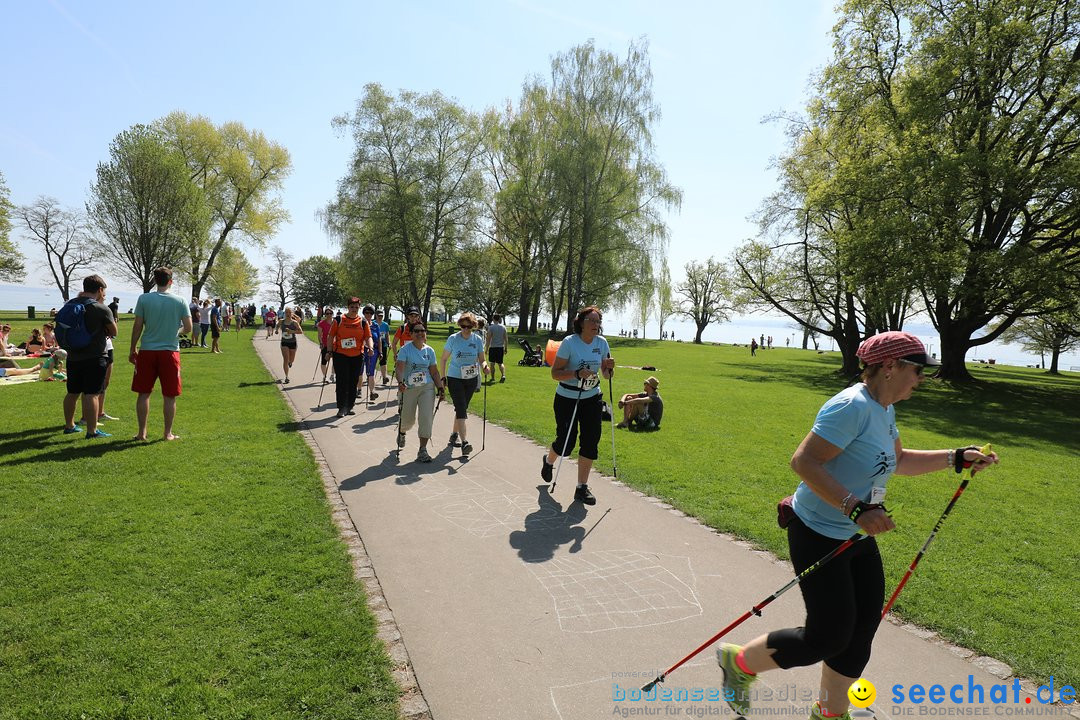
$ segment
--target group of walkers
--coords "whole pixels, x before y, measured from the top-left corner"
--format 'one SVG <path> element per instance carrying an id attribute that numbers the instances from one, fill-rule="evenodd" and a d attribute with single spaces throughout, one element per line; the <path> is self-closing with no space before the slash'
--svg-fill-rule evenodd
<path id="1" fill-rule="evenodd" d="M 972 446 L 934 450 L 905 449 L 896 425 L 895 404 L 909 398 L 924 379 L 924 367 L 938 365 L 915 335 L 891 330 L 866 339 L 856 353 L 864 365 L 860 380 L 826 401 L 790 461 L 800 482 L 781 516 L 806 609 L 804 625 L 765 633 L 742 646 L 724 643 L 716 651 L 728 703 L 741 716 L 750 712 L 750 691 L 760 673 L 822 662 L 819 698 L 810 712 L 813 720 L 848 716 L 847 691 L 867 666 L 884 604 L 884 572 L 875 537 L 896 527 L 884 504 L 891 475 L 913 476 L 941 470 L 980 472 L 998 462 L 997 454 Z M 339 317 L 327 309 L 318 325 L 322 378 L 331 362 L 338 418 L 353 414 L 363 375 L 368 378 L 369 403 L 379 367 L 385 384 L 388 355 L 392 353 L 399 401 L 396 448 L 404 449 L 408 432 L 416 425 L 419 442 L 417 461 L 430 463 L 434 415 L 448 388 L 455 414 L 450 441 L 466 459 L 473 452 L 466 421 L 471 400 L 498 365 L 504 382 L 505 329 L 496 315 L 486 335 L 474 313 L 462 313 L 439 358 L 428 342 L 428 329 L 417 308 L 411 306 L 392 340 L 383 313 L 353 297 Z M 610 393 L 615 363 L 602 330 L 602 312 L 592 304 L 575 313 L 572 333 L 561 342 L 551 368 L 555 437 L 542 458 L 540 477 L 554 484 L 563 458 L 579 450 L 574 501 L 593 506 L 597 501 L 588 484 L 603 428 L 602 379 L 608 380 Z M 150 393 L 159 379 L 164 397 L 164 437 L 171 441 L 176 398 L 181 392 L 178 332 L 192 332 L 194 312 L 169 291 L 173 276 L 167 267 L 155 270 L 156 292 L 141 294 L 135 308 L 129 358 L 135 369 L 131 389 L 137 393 L 138 439 L 145 440 Z M 67 395 L 64 402 L 65 433 L 84 432 L 73 420 L 80 395 L 87 438 L 109 437 L 96 425 L 111 356 L 105 342 L 117 334 L 116 317 L 103 303 L 106 283 L 99 275 L 87 277 L 78 299 L 90 343 L 68 352 Z M 623 396 L 624 421 L 662 413 L 656 377 L 649 377 L 642 393 Z M 302 320 L 288 307 L 273 331 L 280 334 L 285 384 L 296 355 Z"/>

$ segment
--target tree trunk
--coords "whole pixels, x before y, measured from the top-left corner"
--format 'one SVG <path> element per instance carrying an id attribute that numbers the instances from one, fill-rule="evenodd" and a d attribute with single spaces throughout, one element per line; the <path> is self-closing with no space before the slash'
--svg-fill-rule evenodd
<path id="1" fill-rule="evenodd" d="M 968 348 L 966 343 L 947 342 L 942 334 L 941 365 L 934 377 L 941 379 L 963 382 L 971 382 L 973 378 L 966 368 L 965 359 L 966 352 Z"/>
<path id="2" fill-rule="evenodd" d="M 857 335 L 853 337 L 845 333 L 835 338 L 842 354 L 842 367 L 840 373 L 846 377 L 853 377 L 858 374 L 860 366 L 860 360 L 855 356 L 861 340 Z"/>
<path id="3" fill-rule="evenodd" d="M 695 337 L 693 342 L 696 344 L 702 344 L 702 335 L 704 330 L 707 326 L 708 322 L 701 323 L 695 321 L 696 328 L 697 328 Z"/>
<path id="4" fill-rule="evenodd" d="M 1059 374 L 1059 365 L 1060 347 L 1052 347 L 1052 356 L 1050 369 L 1048 371 L 1049 374 Z"/>

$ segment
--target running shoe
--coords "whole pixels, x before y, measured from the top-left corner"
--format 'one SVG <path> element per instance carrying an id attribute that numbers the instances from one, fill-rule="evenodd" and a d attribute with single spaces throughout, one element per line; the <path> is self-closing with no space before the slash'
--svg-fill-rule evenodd
<path id="1" fill-rule="evenodd" d="M 90 439 L 105 438 L 112 437 L 112 435 L 103 431 L 97 428 L 94 433 L 86 433 L 86 439 Z"/>
<path id="2" fill-rule="evenodd" d="M 735 713 L 741 716 L 747 715 L 750 711 L 749 688 L 756 679 L 755 675 L 748 674 L 739 668 L 736 662 L 736 657 L 743 647 L 728 643 L 723 643 L 716 651 L 717 661 L 723 673 L 723 682 L 724 698 Z"/>
<path id="3" fill-rule="evenodd" d="M 549 483 L 552 481 L 554 466 L 547 461 L 547 454 L 545 453 L 542 458 L 542 467 L 540 475 L 544 482 Z"/>
<path id="4" fill-rule="evenodd" d="M 506 381 L 506 376 L 502 376 L 499 382 L 501 383 L 505 383 Z"/>
<path id="5" fill-rule="evenodd" d="M 845 711 L 842 715 L 836 716 L 827 716 L 821 711 L 820 702 L 816 701 L 813 705 L 810 713 L 809 720 L 853 720 L 850 711 Z"/>
<path id="6" fill-rule="evenodd" d="M 336 414 L 336 416 L 335 417 L 339 419 L 344 417 L 345 416 L 345 412 L 343 410 L 339 410 Z"/>
<path id="7" fill-rule="evenodd" d="M 596 500 L 588 485 L 578 485 L 575 491 L 574 500 L 579 501 L 586 505 L 596 505 Z"/>
<path id="8" fill-rule="evenodd" d="M 73 427 L 69 428 L 64 428 L 63 434 L 71 434 L 80 433 L 84 431 L 82 427 L 78 425 L 74 425 Z"/>
<path id="9" fill-rule="evenodd" d="M 109 421 L 118 421 L 119 418 L 109 415 L 105 413 L 101 413 L 98 418 L 99 422 L 108 420 Z"/>
<path id="10" fill-rule="evenodd" d="M 452 432 L 450 436 L 448 444 L 454 447 L 459 447 L 459 436 L 457 432 Z"/>
<path id="11" fill-rule="evenodd" d="M 371 393 L 370 394 L 370 399 L 373 400 L 377 400 L 379 396 L 379 393 L 373 392 Z"/>
<path id="12" fill-rule="evenodd" d="M 466 442 L 461 446 L 461 452 L 463 457 L 468 457 L 473 450 L 473 446 L 470 443 Z"/>
<path id="13" fill-rule="evenodd" d="M 349 408 L 346 412 L 346 415 L 350 415 L 351 416 L 356 414 L 354 409 L 353 408 Z"/>
<path id="14" fill-rule="evenodd" d="M 397 446 L 399 449 L 405 447 L 406 441 L 406 434 L 403 432 L 399 432 L 397 438 Z"/>
<path id="15" fill-rule="evenodd" d="M 290 381 L 291 380 L 287 377 L 283 380 L 284 384 L 288 384 Z"/>
<path id="16" fill-rule="evenodd" d="M 331 383 L 335 383 L 336 381 L 335 375 L 332 372 L 329 379 L 330 384 Z"/>
<path id="17" fill-rule="evenodd" d="M 417 461 L 423 463 L 428 463 L 432 461 L 432 458 L 425 447 L 421 447 L 418 451 L 417 456 Z"/>

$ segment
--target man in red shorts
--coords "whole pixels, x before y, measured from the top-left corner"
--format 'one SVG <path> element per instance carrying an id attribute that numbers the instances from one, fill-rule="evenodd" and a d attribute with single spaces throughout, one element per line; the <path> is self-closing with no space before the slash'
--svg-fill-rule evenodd
<path id="1" fill-rule="evenodd" d="M 136 366 L 132 382 L 132 391 L 138 393 L 137 405 L 138 431 L 135 440 L 146 440 L 150 398 L 156 381 L 160 378 L 163 398 L 164 424 L 164 440 L 179 439 L 172 432 L 177 397 L 181 394 L 180 360 L 178 334 L 191 332 L 193 328 L 189 309 L 183 299 L 168 292 L 172 284 L 172 269 L 164 267 L 154 270 L 157 291 L 140 295 L 135 308 L 135 317 L 131 338 L 129 361 Z M 140 337 L 143 341 L 137 350 Z"/>

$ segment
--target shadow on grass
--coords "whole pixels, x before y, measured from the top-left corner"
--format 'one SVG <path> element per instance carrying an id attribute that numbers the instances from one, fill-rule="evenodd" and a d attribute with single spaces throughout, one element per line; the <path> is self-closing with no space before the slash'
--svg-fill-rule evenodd
<path id="1" fill-rule="evenodd" d="M 586 507 L 581 502 L 573 501 L 564 512 L 563 506 L 553 498 L 550 492 L 550 486 L 544 484 L 536 486 L 538 494 L 538 508 L 525 517 L 523 530 L 514 530 L 508 537 L 509 545 L 516 550 L 520 559 L 527 563 L 541 563 L 552 559 L 560 546 L 570 543 L 569 553 L 580 552 L 586 531 L 582 524 L 588 514 Z"/>
<path id="2" fill-rule="evenodd" d="M 256 387 L 269 386 L 274 386 L 279 384 L 278 380 L 265 380 L 267 381 L 253 382 L 242 382 L 238 384 L 238 388 Z"/>
<path id="3" fill-rule="evenodd" d="M 23 464 L 31 464 L 77 460 L 85 458 L 99 458 L 110 452 L 116 452 L 133 446 L 145 444 L 132 438 L 116 439 L 99 439 L 89 443 L 83 434 L 75 434 L 70 443 L 66 442 L 43 452 L 38 452 L 10 460 L 6 460 L 2 465 L 13 466 Z M 18 450 L 23 451 L 32 449 L 39 450 L 45 447 L 45 443 L 39 443 L 35 445 L 21 445 Z M 6 452 L 6 448 L 0 445 L 0 456 Z"/>
<path id="4" fill-rule="evenodd" d="M 976 365 L 976 381 L 968 383 L 954 383 L 928 378 L 911 398 L 898 404 L 897 411 L 899 425 L 915 421 L 924 429 L 944 435 L 957 437 L 958 441 L 985 441 L 989 429 L 993 428 L 1015 438 L 1030 439 L 1030 446 L 1043 446 L 1046 442 L 1080 450 L 1080 434 L 1076 430 L 1080 414 L 1080 381 L 1071 377 L 1040 375 L 1002 369 L 980 371 Z M 743 372 L 726 376 L 738 381 L 785 383 L 801 391 L 809 389 L 827 398 L 851 384 L 849 380 L 817 362 L 784 367 L 784 372 L 770 373 L 767 367 L 758 372 Z"/>
<path id="5" fill-rule="evenodd" d="M 48 438 L 56 435 L 60 435 L 62 431 L 55 426 L 45 426 L 47 427 L 31 428 L 13 432 L 0 433 L 0 458 L 9 458 L 17 453 L 39 451 L 49 443 Z M 2 460 L 0 465 L 17 464 L 18 460 Z"/>

